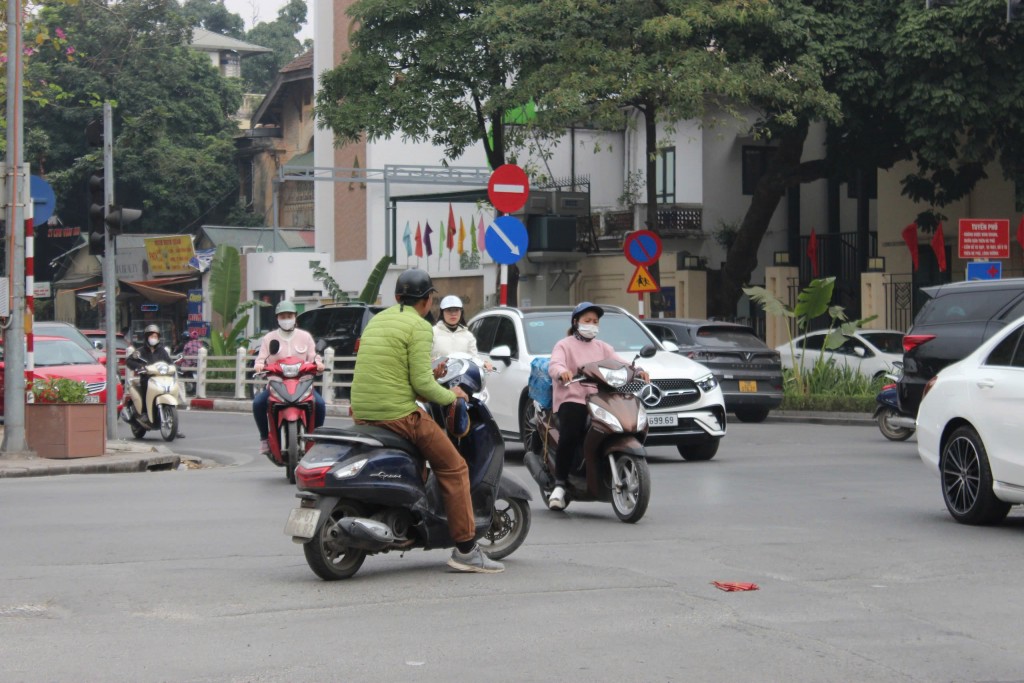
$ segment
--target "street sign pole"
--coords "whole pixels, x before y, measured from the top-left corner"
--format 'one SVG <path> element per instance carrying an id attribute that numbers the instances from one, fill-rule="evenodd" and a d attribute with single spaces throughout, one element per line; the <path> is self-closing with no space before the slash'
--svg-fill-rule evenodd
<path id="1" fill-rule="evenodd" d="M 639 319 L 644 319 L 644 295 L 642 292 L 637 294 L 638 298 L 638 315 Z"/>
<path id="2" fill-rule="evenodd" d="M 117 308 L 116 301 L 116 274 L 114 237 L 109 226 L 104 222 L 104 244 L 103 269 L 105 325 L 106 341 L 105 348 L 107 356 L 106 369 L 107 398 L 106 407 L 107 438 L 116 438 L 118 413 L 116 385 L 118 381 L 115 333 Z M 114 203 L 114 187 L 112 109 L 110 102 L 106 100 L 103 107 L 103 131 L 104 185 L 104 215 L 108 216 Z"/>
<path id="3" fill-rule="evenodd" d="M 499 267 L 500 286 L 499 304 L 501 306 L 507 306 L 508 272 L 508 266 L 502 263 Z"/>
<path id="4" fill-rule="evenodd" d="M 507 215 L 497 216 L 485 232 L 486 251 L 499 266 L 499 306 L 508 306 L 508 266 L 516 262 L 525 254 L 528 244 L 528 237 L 525 226 L 517 218 Z M 529 182 L 526 173 L 519 167 L 513 164 L 505 164 L 496 168 L 488 182 L 488 196 L 496 211 L 507 214 L 517 211 L 525 205 L 529 195 Z"/>

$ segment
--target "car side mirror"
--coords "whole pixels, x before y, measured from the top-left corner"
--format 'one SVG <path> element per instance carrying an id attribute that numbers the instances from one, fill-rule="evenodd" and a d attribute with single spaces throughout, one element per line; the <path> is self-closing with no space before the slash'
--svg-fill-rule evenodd
<path id="1" fill-rule="evenodd" d="M 499 360 L 507 366 L 509 366 L 511 362 L 511 348 L 507 345 L 501 345 L 493 348 L 489 353 L 490 357 L 493 359 Z"/>
<path id="2" fill-rule="evenodd" d="M 665 340 L 661 342 L 663 347 L 666 351 L 675 352 L 679 351 L 678 345 L 671 341 Z"/>
<path id="3" fill-rule="evenodd" d="M 858 346 L 853 349 L 855 355 L 861 358 L 865 358 L 867 354 L 866 348 Z"/>
<path id="4" fill-rule="evenodd" d="M 639 356 L 646 359 L 654 357 L 657 351 L 657 347 L 653 344 L 649 344 L 640 349 Z M 668 350 L 678 350 L 678 348 L 673 342 L 663 342 L 663 346 Z M 668 349 L 668 344 L 672 345 L 675 349 Z"/>
<path id="5" fill-rule="evenodd" d="M 105 365 L 107 361 L 107 356 L 105 355 L 99 355 L 97 359 L 97 362 L 101 365 Z"/>

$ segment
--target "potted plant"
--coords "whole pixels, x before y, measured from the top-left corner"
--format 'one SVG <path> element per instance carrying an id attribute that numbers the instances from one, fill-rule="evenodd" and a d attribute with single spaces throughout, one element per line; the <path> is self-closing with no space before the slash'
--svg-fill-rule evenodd
<path id="1" fill-rule="evenodd" d="M 84 383 L 66 378 L 35 379 L 30 388 L 31 400 L 26 406 L 26 437 L 29 448 L 41 457 L 62 459 L 103 455 L 106 449 L 106 421 L 104 404 L 97 402 L 89 402 L 90 396 Z"/>

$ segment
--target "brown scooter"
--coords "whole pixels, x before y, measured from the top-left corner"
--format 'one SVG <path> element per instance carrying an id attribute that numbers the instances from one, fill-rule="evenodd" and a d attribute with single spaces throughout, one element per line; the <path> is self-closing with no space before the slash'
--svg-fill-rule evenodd
<path id="1" fill-rule="evenodd" d="M 642 385 L 634 365 L 611 359 L 585 364 L 570 382 L 580 382 L 596 385 L 598 390 L 587 398 L 589 420 L 582 446 L 582 454 L 578 451 L 566 488 L 566 506 L 571 501 L 610 501 L 617 517 L 625 523 L 635 523 L 643 517 L 649 504 L 651 480 L 644 445 L 648 429 L 646 412 L 635 393 Z M 534 402 L 533 421 L 536 431 L 525 443 L 527 449 L 524 459 L 525 464 L 540 488 L 545 505 L 555 485 L 555 457 L 559 437 L 556 415 Z M 650 358 L 656 353 L 654 345 L 644 348 L 637 357 Z"/>

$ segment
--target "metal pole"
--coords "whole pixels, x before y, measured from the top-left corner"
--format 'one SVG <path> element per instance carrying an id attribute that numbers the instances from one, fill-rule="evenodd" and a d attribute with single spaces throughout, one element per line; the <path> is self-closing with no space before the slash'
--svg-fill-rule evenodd
<path id="1" fill-rule="evenodd" d="M 25 264 L 24 259 L 25 235 L 23 198 L 27 195 L 28 176 L 24 176 L 23 161 L 22 79 L 23 74 L 22 31 L 22 14 L 20 0 L 8 0 L 7 15 L 7 149 L 6 170 L 8 174 L 6 221 L 11 238 L 8 255 L 10 266 L 8 272 L 11 296 L 10 318 L 5 333 L 5 426 L 3 443 L 0 449 L 6 455 L 26 452 L 25 407 L 26 396 L 24 335 L 25 287 Z"/>
<path id="2" fill-rule="evenodd" d="M 272 179 L 272 210 L 273 214 L 272 221 L 272 252 L 276 252 L 276 242 L 278 223 L 279 189 L 282 182 L 277 178 Z"/>
<path id="3" fill-rule="evenodd" d="M 104 224 L 104 254 L 102 268 L 105 297 L 106 375 L 107 391 L 106 414 L 107 434 L 109 438 L 116 438 L 118 413 L 117 397 L 118 369 L 115 338 L 117 317 L 116 285 L 115 241 L 109 226 Z M 112 107 L 109 101 L 103 105 L 103 148 L 104 170 L 104 217 L 108 216 L 114 203 L 114 180 Z"/>

